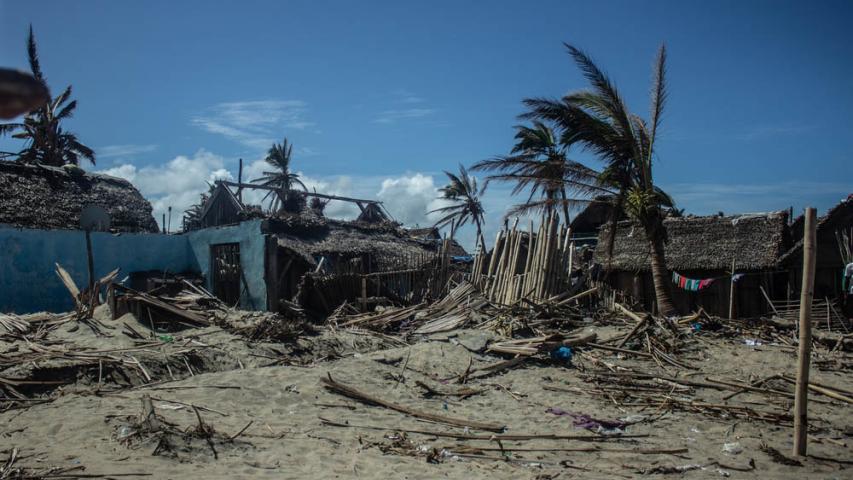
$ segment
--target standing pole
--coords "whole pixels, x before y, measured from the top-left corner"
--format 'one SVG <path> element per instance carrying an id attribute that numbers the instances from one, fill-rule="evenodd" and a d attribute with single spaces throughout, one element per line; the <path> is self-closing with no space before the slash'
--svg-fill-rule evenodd
<path id="1" fill-rule="evenodd" d="M 171 222 L 172 208 L 170 205 L 168 208 L 168 221 L 165 234 L 166 233 L 169 233 L 171 229 Z"/>
<path id="2" fill-rule="evenodd" d="M 88 270 L 88 287 L 89 295 L 92 295 L 92 291 L 94 287 L 94 270 L 93 253 L 90 235 L 90 229 L 85 229 L 85 235 L 87 252 Z"/>
<path id="3" fill-rule="evenodd" d="M 808 428 L 807 409 L 811 344 L 811 310 L 814 292 L 814 284 L 816 249 L 816 210 L 810 207 L 805 210 L 805 225 L 803 251 L 803 274 L 800 303 L 799 324 L 799 344 L 797 378 L 795 395 L 794 434 L 794 440 L 793 455 L 798 456 L 805 456 L 807 449 L 807 432 Z"/>
<path id="4" fill-rule="evenodd" d="M 239 202 L 242 203 L 242 183 L 243 163 L 243 159 L 241 158 L 239 159 L 238 180 L 238 184 L 241 186 L 238 186 L 237 193 L 237 197 Z"/>
<path id="5" fill-rule="evenodd" d="M 735 271 L 735 260 L 733 257 L 732 262 L 730 282 L 730 292 L 729 305 L 728 318 L 733 320 L 734 305 L 735 283 L 734 279 Z"/>

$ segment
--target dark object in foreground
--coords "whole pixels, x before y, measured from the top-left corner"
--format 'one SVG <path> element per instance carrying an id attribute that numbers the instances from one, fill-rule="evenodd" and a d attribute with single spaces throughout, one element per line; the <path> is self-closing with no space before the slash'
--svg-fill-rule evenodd
<path id="1" fill-rule="evenodd" d="M 32 111 L 48 101 L 49 94 L 46 86 L 31 75 L 27 73 L 12 69 L 0 68 L 0 119 L 12 119 L 18 116 Z"/>

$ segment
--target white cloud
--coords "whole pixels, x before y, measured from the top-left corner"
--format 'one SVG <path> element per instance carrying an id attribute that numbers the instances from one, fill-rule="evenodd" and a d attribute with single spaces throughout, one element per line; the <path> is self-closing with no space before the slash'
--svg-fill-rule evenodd
<path id="1" fill-rule="evenodd" d="M 143 153 L 147 153 L 155 151 L 159 146 L 151 144 L 145 145 L 125 144 L 127 145 L 111 145 L 99 147 L 95 149 L 96 153 L 98 159 L 113 158 L 129 157 Z"/>
<path id="2" fill-rule="evenodd" d="M 169 207 L 172 206 L 172 219 L 171 226 L 174 231 L 179 228 L 183 212 L 198 201 L 200 194 L 208 190 L 208 183 L 220 179 L 234 179 L 233 175 L 224 166 L 224 158 L 204 150 L 200 150 L 190 157 L 178 156 L 164 164 L 139 168 L 131 164 L 124 164 L 97 172 L 100 173 L 124 178 L 133 183 L 152 204 L 154 217 L 160 224 L 163 213 L 167 212 Z"/>
<path id="3" fill-rule="evenodd" d="M 431 224 L 436 218 L 437 214 L 428 214 L 428 212 L 444 205 L 442 201 L 437 199 L 438 193 L 433 176 L 420 173 L 391 178 L 382 179 L 380 191 L 375 196 L 382 201 L 386 209 L 400 222 L 408 226 L 413 226 L 417 225 L 424 226 Z"/>
<path id="4" fill-rule="evenodd" d="M 233 167 L 229 169 L 224 158 L 205 150 L 199 150 L 193 155 L 176 157 L 163 164 L 141 167 L 126 163 L 97 172 L 126 179 L 132 182 L 152 204 L 155 218 L 159 224 L 168 207 L 172 207 L 171 230 L 179 230 L 184 210 L 198 202 L 201 193 L 207 191 L 209 184 L 218 179 L 236 180 L 237 174 Z M 393 176 L 344 175 L 328 176 L 315 176 L 297 172 L 310 191 L 369 200 L 379 200 L 394 218 L 408 227 L 432 225 L 438 218 L 438 214 L 428 214 L 432 210 L 447 205 L 445 201 L 438 198 L 438 189 L 446 179 L 428 173 L 416 172 Z M 508 196 L 509 188 L 492 188 L 483 199 L 487 214 L 485 235 L 490 241 L 502 223 L 502 217 L 512 200 Z M 356 218 L 360 212 L 357 206 L 349 202 L 332 201 L 327 204 L 325 214 L 331 218 L 350 220 Z M 263 160 L 259 159 L 244 164 L 243 180 L 247 182 L 259 177 L 270 168 Z M 475 231 L 472 226 L 465 226 L 458 233 L 459 242 L 469 249 L 474 245 Z M 266 191 L 245 189 L 243 193 L 244 203 L 261 204 Z"/>
<path id="5" fill-rule="evenodd" d="M 373 123 L 393 124 L 401 120 L 427 117 L 435 113 L 435 110 L 430 108 L 411 108 L 409 109 L 402 109 L 386 110 L 379 113 L 377 117 L 373 121 Z"/>
<path id="6" fill-rule="evenodd" d="M 306 119 L 307 104 L 299 100 L 263 100 L 257 101 L 226 102 L 215 105 L 192 119 L 191 123 L 206 130 L 255 149 L 266 149 L 275 141 L 279 141 L 282 128 L 302 130 L 315 126 L 317 124 Z"/>

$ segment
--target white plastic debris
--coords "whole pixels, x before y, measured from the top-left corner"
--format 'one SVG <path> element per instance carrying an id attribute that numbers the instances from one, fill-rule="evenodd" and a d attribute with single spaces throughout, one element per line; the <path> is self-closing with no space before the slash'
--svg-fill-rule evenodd
<path id="1" fill-rule="evenodd" d="M 743 448 L 739 442 L 735 442 L 731 443 L 724 443 L 722 451 L 727 454 L 734 455 L 740 454 L 743 450 Z"/>

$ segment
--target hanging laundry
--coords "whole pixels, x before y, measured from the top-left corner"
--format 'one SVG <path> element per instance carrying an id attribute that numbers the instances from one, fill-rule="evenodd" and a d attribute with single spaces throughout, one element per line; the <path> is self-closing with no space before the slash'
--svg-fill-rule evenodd
<path id="1" fill-rule="evenodd" d="M 732 279 L 731 277 L 732 282 L 738 282 L 741 278 L 745 276 L 746 275 L 742 273 L 739 273 L 732 275 Z"/>
<path id="2" fill-rule="evenodd" d="M 673 271 L 672 277 L 673 283 L 677 285 L 680 288 L 689 291 L 698 291 L 702 290 L 711 284 L 716 278 L 702 279 L 691 279 L 683 276 Z"/>

